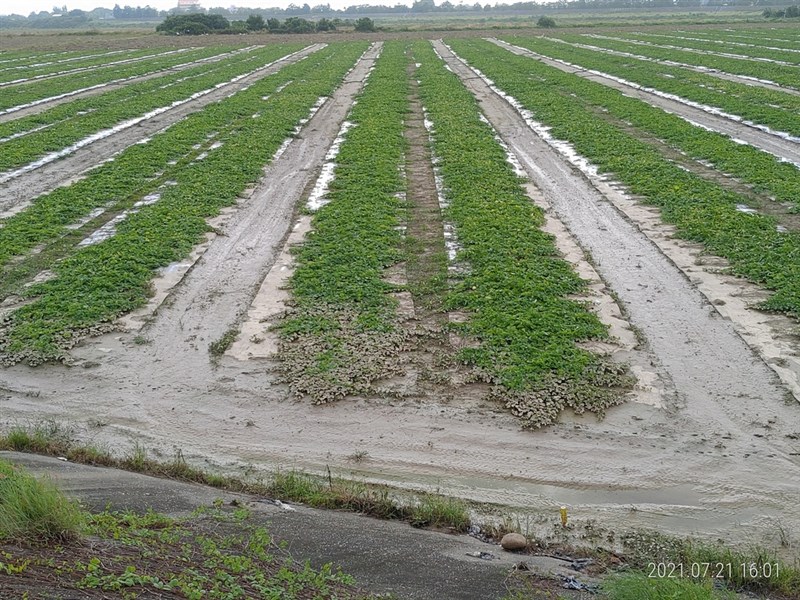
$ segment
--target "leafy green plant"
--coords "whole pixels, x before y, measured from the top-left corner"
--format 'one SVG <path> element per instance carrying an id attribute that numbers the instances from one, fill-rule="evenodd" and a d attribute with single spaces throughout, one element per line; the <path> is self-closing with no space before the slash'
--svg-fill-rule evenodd
<path id="1" fill-rule="evenodd" d="M 331 401 L 366 389 L 370 382 L 394 372 L 394 359 L 403 343 L 403 334 L 395 324 L 395 302 L 389 294 L 395 288 L 382 279 L 384 269 L 402 260 L 402 239 L 398 229 L 404 203 L 396 195 L 405 188 L 400 171 L 404 152 L 403 119 L 408 106 L 406 81 L 397 77 L 406 64 L 402 43 L 389 42 L 385 45 L 365 88 L 348 118 L 355 125 L 347 134 L 339 153 L 327 204 L 316 212 L 312 222 L 313 229 L 296 253 L 296 269 L 290 283 L 295 306 L 280 326 L 282 337 L 281 353 L 284 372 L 295 394 L 308 394 L 317 402 Z"/>
<path id="2" fill-rule="evenodd" d="M 461 250 L 456 258 L 470 267 L 447 297 L 447 306 L 467 313 L 469 319 L 457 329 L 480 341 L 480 346 L 461 351 L 461 359 L 489 374 L 494 387 L 491 396 L 503 403 L 532 427 L 551 424 L 565 408 L 602 414 L 605 408 L 621 401 L 621 389 L 630 384 L 623 368 L 580 348 L 576 342 L 607 337 L 607 329 L 584 304 L 570 297 L 583 291 L 585 284 L 556 250 L 553 238 L 540 230 L 544 222 L 543 212 L 528 199 L 491 127 L 481 120 L 477 103 L 454 74 L 448 71 L 428 44 L 415 44 L 421 95 L 433 125 L 433 145 L 449 205 L 446 215 L 455 225 Z"/>

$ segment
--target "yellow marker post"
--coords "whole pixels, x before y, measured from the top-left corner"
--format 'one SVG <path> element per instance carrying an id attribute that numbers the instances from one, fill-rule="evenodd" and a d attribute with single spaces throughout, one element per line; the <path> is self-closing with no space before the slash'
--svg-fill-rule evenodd
<path id="1" fill-rule="evenodd" d="M 560 508 L 560 512 L 562 527 L 566 527 L 567 525 L 568 516 L 567 511 L 567 507 L 565 506 L 561 506 Z"/>

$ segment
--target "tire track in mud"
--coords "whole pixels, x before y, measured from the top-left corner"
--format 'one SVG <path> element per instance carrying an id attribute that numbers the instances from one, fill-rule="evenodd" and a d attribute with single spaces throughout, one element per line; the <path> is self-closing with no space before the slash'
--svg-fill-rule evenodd
<path id="1" fill-rule="evenodd" d="M 745 344 L 729 321 L 719 318 L 715 310 L 668 257 L 605 197 L 619 192 L 608 185 L 598 190 L 600 179 L 590 182 L 535 134 L 515 108 L 494 92 L 484 80 L 459 60 L 439 41 L 433 45 L 476 97 L 488 119 L 511 148 L 561 220 L 593 258 L 600 274 L 624 302 L 632 323 L 643 332 L 663 379 L 671 383 L 673 399 L 665 412 L 670 418 L 658 428 L 669 438 L 691 444 L 693 436 L 714 441 L 727 433 L 745 443 L 738 458 L 729 453 L 736 450 L 716 448 L 720 465 L 712 469 L 673 463 L 673 472 L 660 474 L 662 485 L 679 482 L 707 492 L 721 502 L 725 493 L 755 494 L 764 507 L 785 496 L 789 485 L 800 485 L 800 461 L 791 456 L 798 449 L 788 436 L 796 435 L 798 406 L 786 403 L 786 393 L 767 366 Z M 781 474 L 784 483 L 778 484 L 769 475 L 770 467 Z M 610 449 L 617 444 L 608 438 L 597 443 Z M 798 525 L 799 512 L 791 508 L 792 517 Z M 627 484 L 637 486 L 633 476 Z M 757 460 L 741 461 L 757 455 Z M 664 464 L 664 454 L 657 461 Z"/>
<path id="2" fill-rule="evenodd" d="M 132 126 L 115 132 L 108 136 L 84 145 L 68 155 L 11 178 L 0 184 L 0 210 L 19 209 L 31 202 L 37 197 L 58 187 L 73 183 L 92 169 L 130 146 L 140 142 L 183 119 L 189 115 L 250 85 L 254 82 L 304 58 L 309 55 L 324 48 L 326 44 L 318 43 L 282 58 L 233 82 L 228 82 L 199 97 L 157 114 Z"/>
<path id="3" fill-rule="evenodd" d="M 569 66 L 555 59 L 524 49 L 517 47 L 495 38 L 484 38 L 490 42 L 508 51 L 521 56 L 526 56 L 567 73 L 573 74 L 620 91 L 627 95 L 644 101 L 665 111 L 678 116 L 693 124 L 747 143 L 779 158 L 800 165 L 800 145 L 779 135 L 766 132 L 756 127 L 721 116 L 718 116 L 676 100 L 666 98 L 632 85 L 628 85 L 577 66 Z"/>
<path id="4" fill-rule="evenodd" d="M 25 117 L 35 115 L 55 107 L 61 104 L 84 98 L 102 94 L 126 86 L 171 74 L 179 73 L 183 71 L 202 64 L 210 64 L 244 52 L 254 50 L 263 46 L 253 46 L 248 48 L 224 53 L 178 65 L 161 69 L 150 73 L 117 80 L 112 80 L 107 83 L 98 84 L 90 87 L 58 95 L 52 98 L 46 98 L 32 102 L 22 108 L 17 109 L 14 107 L 0 111 L 0 124 Z"/>

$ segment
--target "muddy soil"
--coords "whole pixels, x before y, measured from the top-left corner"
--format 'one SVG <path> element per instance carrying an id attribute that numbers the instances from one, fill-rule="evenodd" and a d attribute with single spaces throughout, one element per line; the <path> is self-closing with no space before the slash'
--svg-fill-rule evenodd
<path id="1" fill-rule="evenodd" d="M 479 99 L 482 109 L 539 189 L 543 200 L 590 254 L 606 283 L 620 298 L 645 347 L 643 369 L 657 372 L 660 380 L 599 421 L 592 416 L 565 416 L 561 423 L 540 432 L 521 431 L 518 421 L 496 406 L 452 395 L 415 402 L 391 396 L 349 399 L 320 407 L 289 399 L 270 359 L 213 358 L 208 346 L 239 325 L 284 245 L 284 240 L 368 68 L 369 54 L 266 172 L 261 186 L 232 213 L 218 236 L 140 330 L 94 338 L 75 349 L 75 365 L 16 366 L 0 371 L 0 413 L 3 425 L 46 418 L 75 426 L 77 437 L 119 453 L 129 452 L 135 441 L 168 458 L 177 447 L 192 462 L 249 475 L 278 467 L 337 473 L 516 507 L 520 514 L 542 512 L 546 527 L 557 521 L 559 505 L 568 505 L 574 519 L 597 518 L 614 531 L 640 526 L 731 541 L 776 543 L 781 530 L 791 541 L 800 541 L 800 506 L 795 502 L 800 481 L 800 410 L 771 371 L 668 257 L 606 198 L 616 192 L 610 186 L 602 192 L 529 129 L 517 112 L 453 57 L 447 60 Z M 550 228 L 565 241 L 569 234 L 558 226 Z"/>
<path id="2" fill-rule="evenodd" d="M 513 46 L 495 38 L 486 38 L 491 42 L 517 55 L 528 56 L 565 72 L 574 74 L 618 90 L 629 96 L 637 98 L 694 123 L 698 123 L 703 127 L 742 141 L 780 158 L 800 165 L 800 147 L 797 143 L 749 125 L 731 120 L 722 116 L 718 116 L 678 101 L 661 97 L 657 95 L 594 73 L 589 72 L 580 67 L 569 66 L 540 54 Z"/>
<path id="3" fill-rule="evenodd" d="M 0 211 L 7 211 L 30 202 L 38 196 L 54 189 L 74 182 L 88 171 L 130 146 L 143 140 L 213 103 L 220 100 L 260 79 L 281 69 L 324 47 L 324 44 L 315 44 L 274 63 L 234 82 L 223 85 L 200 97 L 165 111 L 140 122 L 133 127 L 128 127 L 84 146 L 69 155 L 18 175 L 0 184 Z"/>

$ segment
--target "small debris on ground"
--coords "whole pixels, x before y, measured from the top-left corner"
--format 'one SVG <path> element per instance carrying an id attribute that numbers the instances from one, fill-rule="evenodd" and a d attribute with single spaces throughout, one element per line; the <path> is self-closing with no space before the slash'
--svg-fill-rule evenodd
<path id="1" fill-rule="evenodd" d="M 491 544 L 496 544 L 495 539 L 491 536 L 483 532 L 479 526 L 473 524 L 469 527 L 468 531 L 468 535 L 483 542 Z"/>
<path id="2" fill-rule="evenodd" d="M 562 587 L 570 590 L 585 591 L 594 594 L 598 592 L 597 586 L 585 584 L 581 582 L 572 575 L 566 576 L 561 575 L 562 583 Z"/>
<path id="3" fill-rule="evenodd" d="M 484 560 L 489 560 L 500 559 L 492 553 L 488 552 L 473 551 L 475 552 L 470 552 L 465 554 L 471 557 L 478 558 Z"/>

